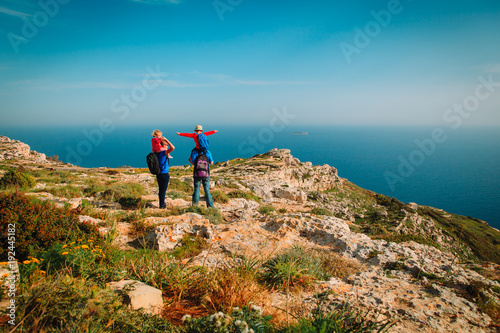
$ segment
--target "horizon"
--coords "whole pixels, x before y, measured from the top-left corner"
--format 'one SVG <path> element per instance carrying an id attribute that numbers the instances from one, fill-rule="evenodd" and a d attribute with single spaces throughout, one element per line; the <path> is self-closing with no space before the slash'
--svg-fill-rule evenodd
<path id="1" fill-rule="evenodd" d="M 180 124 L 187 123 L 259 125 L 269 122 L 275 115 L 275 110 L 287 109 L 295 124 L 306 126 L 323 125 L 359 126 L 446 126 L 454 129 L 472 126 L 500 126 L 500 3 L 492 0 L 430 3 L 406 0 L 364 1 L 338 4 L 322 0 L 310 4 L 297 1 L 278 2 L 218 0 L 202 4 L 189 0 L 120 0 L 76 2 L 64 0 L 0 0 L 0 31 L 4 37 L 0 39 L 0 94 L 2 127 L 96 126 L 111 121 L 116 126 L 145 126 L 156 121 Z"/>

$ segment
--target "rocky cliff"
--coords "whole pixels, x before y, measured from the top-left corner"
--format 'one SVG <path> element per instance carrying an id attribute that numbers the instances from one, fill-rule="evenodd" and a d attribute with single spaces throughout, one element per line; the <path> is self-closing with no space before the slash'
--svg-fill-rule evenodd
<path id="1" fill-rule="evenodd" d="M 212 170 L 212 189 L 220 218 L 216 222 L 209 216 L 192 212 L 169 216 L 158 213 L 157 192 L 154 177 L 142 169 L 86 169 L 53 162 L 49 167 L 43 154 L 30 152 L 27 145 L 2 137 L 0 143 L 0 165 L 4 171 L 19 165 L 28 170 L 63 169 L 69 171 L 54 183 L 37 178 L 37 185 L 26 194 L 80 211 L 81 207 L 89 204 L 116 217 L 114 226 L 98 216 L 81 215 L 80 220 L 99 225 L 102 234 L 116 232 L 114 242 L 117 247 L 130 251 L 143 246 L 162 251 L 169 251 L 177 247 L 185 235 L 198 235 L 211 244 L 210 248 L 190 259 L 189 265 L 203 265 L 210 269 L 241 256 L 265 258 L 284 249 L 299 245 L 308 249 L 319 249 L 352 262 L 362 268 L 342 278 L 333 278 L 315 283 L 315 293 L 306 292 L 287 294 L 278 291 L 272 301 L 272 307 L 282 307 L 286 297 L 313 308 L 318 293 L 325 295 L 325 308 L 330 309 L 347 304 L 371 312 L 374 317 L 393 320 L 394 324 L 388 332 L 496 332 L 498 323 L 492 312 L 485 311 L 482 302 L 488 302 L 498 309 L 500 300 L 499 249 L 500 233 L 481 220 L 454 215 L 435 208 L 408 204 L 365 190 L 338 176 L 336 168 L 327 165 L 315 166 L 292 157 L 289 150 L 275 150 L 247 159 L 237 159 L 215 164 Z M 90 192 L 89 185 L 97 183 L 138 183 L 147 191 L 141 197 L 149 214 L 133 224 L 119 218 L 124 207 L 106 196 L 106 191 Z M 174 212 L 189 206 L 190 168 L 172 167 L 170 184 L 167 210 Z M 85 195 L 65 197 L 53 189 L 68 185 L 81 189 Z M 137 235 L 137 224 L 147 226 L 145 234 Z"/>

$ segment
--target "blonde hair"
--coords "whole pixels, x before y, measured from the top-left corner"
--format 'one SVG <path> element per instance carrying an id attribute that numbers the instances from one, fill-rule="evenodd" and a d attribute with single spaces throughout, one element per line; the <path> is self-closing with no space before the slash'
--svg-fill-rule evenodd
<path id="1" fill-rule="evenodd" d="M 160 137 L 162 136 L 162 132 L 159 130 L 157 129 L 152 132 L 152 136 L 155 137 L 160 136 Z"/>

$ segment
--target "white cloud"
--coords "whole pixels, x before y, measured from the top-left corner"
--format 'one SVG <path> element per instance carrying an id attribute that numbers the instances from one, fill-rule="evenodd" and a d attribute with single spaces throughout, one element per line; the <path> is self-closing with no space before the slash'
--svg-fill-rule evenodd
<path id="1" fill-rule="evenodd" d="M 0 7 L 0 13 L 2 13 L 11 16 L 19 17 L 23 18 L 24 17 L 28 17 L 32 15 L 24 13 L 23 12 L 17 11 L 4 7 Z"/>
<path id="2" fill-rule="evenodd" d="M 190 82 L 185 83 L 173 80 L 163 80 L 160 84 L 161 86 L 168 87 L 182 88 L 195 87 L 207 87 L 214 86 L 213 84 L 193 83 L 188 83 Z"/>
<path id="3" fill-rule="evenodd" d="M 212 85 L 238 85 L 259 86 L 282 85 L 307 85 L 312 84 L 312 82 L 304 81 L 295 81 L 277 80 L 273 81 L 265 80 L 254 80 L 238 79 L 233 77 L 229 75 L 217 73 L 204 73 L 196 71 L 188 73 L 192 74 L 199 78 L 216 83 Z"/>

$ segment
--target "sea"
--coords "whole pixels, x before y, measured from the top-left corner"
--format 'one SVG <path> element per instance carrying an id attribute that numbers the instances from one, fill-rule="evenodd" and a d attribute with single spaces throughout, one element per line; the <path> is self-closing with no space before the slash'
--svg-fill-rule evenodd
<path id="1" fill-rule="evenodd" d="M 310 161 L 314 165 L 327 164 L 336 168 L 340 176 L 363 188 L 395 198 L 405 203 L 413 202 L 442 209 L 448 212 L 480 219 L 487 222 L 493 227 L 500 229 L 500 127 L 463 127 L 456 129 L 445 127 L 334 126 L 288 126 L 270 123 L 259 126 L 226 125 L 205 130 L 220 130 L 216 134 L 209 136 L 210 148 L 216 163 L 240 157 L 246 158 L 269 151 L 274 148 L 289 149 L 292 155 L 303 162 Z M 172 153 L 171 165 L 186 165 L 194 143 L 193 139 L 179 136 L 175 132 L 193 132 L 193 125 L 168 125 L 154 124 L 150 126 L 112 127 L 101 124 L 103 126 L 43 128 L 0 128 L 0 134 L 26 143 L 33 150 L 52 156 L 57 155 L 61 161 L 85 167 L 146 167 L 146 156 L 151 150 L 151 132 L 158 127 L 177 148 Z"/>

